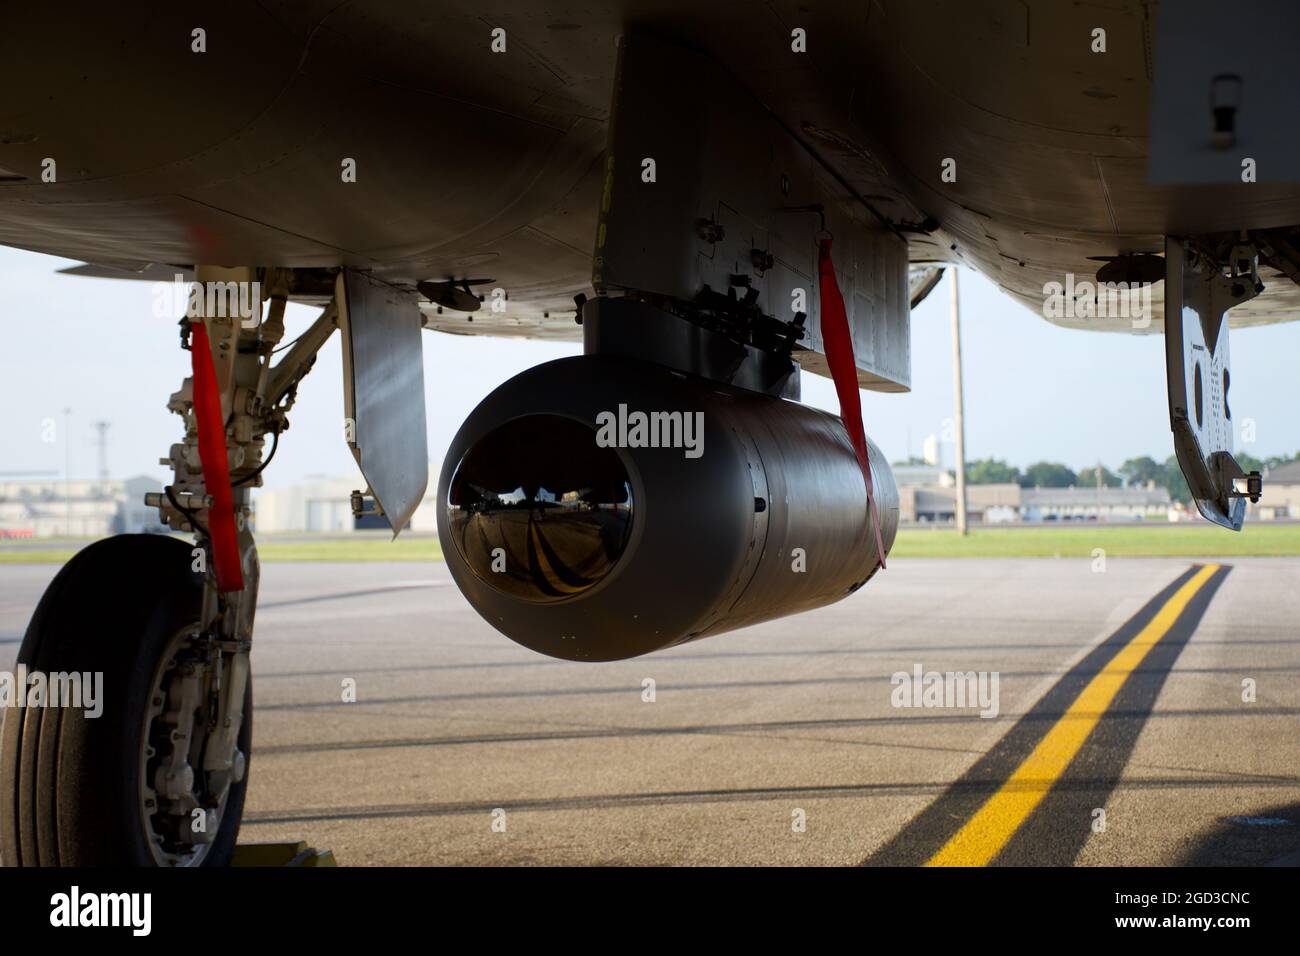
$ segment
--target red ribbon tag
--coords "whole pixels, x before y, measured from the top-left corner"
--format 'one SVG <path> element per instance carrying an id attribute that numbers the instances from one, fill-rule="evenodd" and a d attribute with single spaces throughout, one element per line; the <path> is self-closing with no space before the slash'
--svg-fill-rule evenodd
<path id="1" fill-rule="evenodd" d="M 191 339 L 193 402 L 205 492 L 213 501 L 208 513 L 208 531 L 212 541 L 214 568 L 218 589 L 222 592 L 242 591 L 244 585 L 237 539 L 224 424 L 214 364 L 205 326 L 201 320 L 191 325 Z"/>
<path id="2" fill-rule="evenodd" d="M 819 239 L 820 320 L 822 337 L 827 360 L 837 392 L 842 420 L 857 457 L 865 481 L 870 518 L 874 533 L 880 568 L 885 568 L 885 557 L 862 416 L 861 402 L 852 342 L 844 302 L 838 286 L 830 253 L 831 238 Z"/>

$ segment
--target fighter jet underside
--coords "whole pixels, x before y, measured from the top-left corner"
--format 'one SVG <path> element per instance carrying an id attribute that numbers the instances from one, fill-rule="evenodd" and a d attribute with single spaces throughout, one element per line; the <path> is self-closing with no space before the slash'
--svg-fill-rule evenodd
<path id="1" fill-rule="evenodd" d="M 168 402 L 184 429 L 164 459 L 175 478 L 148 503 L 187 541 L 124 536 L 95 543 L 67 564 L 38 607 L 18 657 L 33 669 L 104 672 L 117 685 L 109 721 L 64 714 L 55 745 L 40 711 L 5 720 L 0 780 L 0 855 L 7 864 L 217 865 L 229 860 L 242 811 L 251 741 L 251 648 L 259 571 L 249 498 L 287 431 L 299 384 L 335 330 L 344 342 L 347 441 L 369 486 L 353 504 L 402 528 L 428 485 L 422 352 L 422 331 L 584 341 L 584 355 L 533 368 L 496 389 L 463 424 L 436 479 L 440 537 L 451 574 L 476 611 L 509 638 L 551 657 L 596 662 L 626 658 L 838 601 L 884 569 L 898 524 L 898 495 L 887 461 L 862 429 L 857 388 L 901 393 L 911 387 L 910 313 L 951 265 L 973 267 L 1047 321 L 1074 328 L 1166 337 L 1166 397 L 1177 456 L 1203 515 L 1235 530 L 1261 483 L 1233 459 L 1228 330 L 1300 315 L 1300 107 L 1287 83 L 1297 38 L 1286 3 L 1236 3 L 1230 32 L 1215 4 L 914 3 L 547 3 L 307 2 L 215 4 L 210 10 L 100 7 L 77 14 L 31 4 L 8 14 L 0 70 L 0 243 L 79 260 L 72 273 L 181 283 L 194 300 L 180 327 L 194 370 Z M 834 377 L 843 404 L 840 418 L 798 403 L 803 371 Z M 285 337 L 284 308 L 289 301 L 319 305 L 320 317 L 296 340 Z M 105 613 L 129 641 L 96 640 Z"/>

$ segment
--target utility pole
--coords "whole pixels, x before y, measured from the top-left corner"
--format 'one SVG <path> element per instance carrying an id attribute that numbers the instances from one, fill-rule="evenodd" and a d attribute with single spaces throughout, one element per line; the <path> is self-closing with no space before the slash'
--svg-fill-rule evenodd
<path id="1" fill-rule="evenodd" d="M 71 454 L 71 436 L 70 421 L 71 409 L 64 407 L 63 414 L 65 427 L 63 437 L 65 448 L 65 536 L 71 537 L 71 496 L 72 492 L 70 466 Z"/>
<path id="2" fill-rule="evenodd" d="M 1095 478 L 1097 506 L 1097 517 L 1098 521 L 1103 521 L 1103 466 L 1101 460 L 1099 459 L 1096 466 Z"/>
<path id="3" fill-rule="evenodd" d="M 105 421 L 98 421 L 91 424 L 97 433 L 98 461 L 98 475 L 102 494 L 107 494 L 110 478 L 107 453 L 107 433 L 112 423 Z"/>
<path id="4" fill-rule="evenodd" d="M 957 266 L 949 266 L 948 273 L 950 278 L 954 389 L 955 470 L 956 484 L 956 522 L 958 534 L 965 536 L 968 532 L 965 463 L 964 430 L 964 411 L 958 278 Z"/>

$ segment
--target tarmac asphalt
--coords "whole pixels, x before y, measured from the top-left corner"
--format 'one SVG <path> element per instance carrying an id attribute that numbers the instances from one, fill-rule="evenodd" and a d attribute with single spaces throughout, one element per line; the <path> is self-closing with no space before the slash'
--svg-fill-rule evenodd
<path id="1" fill-rule="evenodd" d="M 440 564 L 268 564 L 264 571 L 254 655 L 256 729 L 243 841 L 301 840 L 332 850 L 341 864 L 1074 864 L 1147 865 L 1296 863 L 1300 850 L 1300 559 L 1111 559 L 1101 572 L 1089 560 L 900 560 L 838 605 L 625 662 L 587 665 L 548 660 L 511 643 L 472 612 Z M 55 566 L 0 566 L 0 669 L 11 669 L 25 623 Z M 951 698 L 934 688 L 946 673 L 968 674 L 995 707 Z M 914 703 L 940 706 L 900 706 L 920 668 Z M 343 701 L 346 681 L 355 681 L 356 702 Z"/>

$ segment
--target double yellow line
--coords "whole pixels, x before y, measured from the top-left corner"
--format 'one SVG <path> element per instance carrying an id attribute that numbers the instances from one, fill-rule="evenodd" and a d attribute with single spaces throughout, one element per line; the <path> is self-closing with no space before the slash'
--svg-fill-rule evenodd
<path id="1" fill-rule="evenodd" d="M 1129 641 L 1086 686 L 1065 713 L 997 791 L 925 865 L 930 866 L 985 866 L 999 853 L 1064 772 L 1129 676 L 1138 668 L 1151 650 L 1171 629 L 1194 596 L 1219 571 L 1219 564 L 1203 566 L 1170 597 L 1144 628 Z"/>

